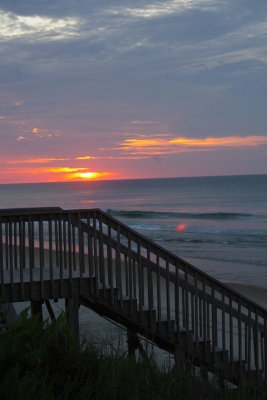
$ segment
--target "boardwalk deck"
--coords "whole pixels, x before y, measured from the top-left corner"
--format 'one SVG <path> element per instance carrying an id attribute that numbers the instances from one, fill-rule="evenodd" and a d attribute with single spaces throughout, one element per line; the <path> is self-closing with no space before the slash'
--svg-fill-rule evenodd
<path id="1" fill-rule="evenodd" d="M 267 380 L 267 311 L 161 247 L 150 241 L 100 210 L 64 210 L 56 208 L 22 209 L 0 211 L 0 298 L 2 302 L 9 303 L 22 301 L 43 302 L 52 299 L 65 298 L 69 311 L 77 309 L 77 303 L 82 304 L 126 326 L 129 331 L 130 352 L 134 352 L 134 348 L 137 344 L 134 334 L 138 333 L 148 338 L 164 349 L 174 354 L 179 365 L 189 364 L 199 366 L 227 378 L 228 381 L 238 385 L 245 381 L 265 391 Z M 75 324 L 75 313 L 71 317 Z"/>

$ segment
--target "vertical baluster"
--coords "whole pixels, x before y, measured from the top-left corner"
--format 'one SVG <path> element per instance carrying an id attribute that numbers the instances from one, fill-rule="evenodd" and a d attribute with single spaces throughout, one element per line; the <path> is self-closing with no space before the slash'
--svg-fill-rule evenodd
<path id="1" fill-rule="evenodd" d="M 132 306 L 133 292 L 132 271 L 132 267 L 131 250 L 131 236 L 129 231 L 128 233 L 128 260 L 129 278 L 129 290 L 130 308 L 130 315 L 132 312 Z"/>
<path id="2" fill-rule="evenodd" d="M 222 344 L 223 354 L 225 358 L 226 346 L 226 334 L 225 317 L 225 296 L 223 288 L 222 291 Z"/>
<path id="3" fill-rule="evenodd" d="M 185 288 L 182 288 L 182 325 L 184 329 L 186 325 L 186 315 L 185 300 Z"/>
<path id="4" fill-rule="evenodd" d="M 248 364 L 247 362 L 248 367 L 248 371 L 250 374 L 251 366 L 251 307 L 249 303 L 248 306 Z"/>
<path id="5" fill-rule="evenodd" d="M 58 247 L 59 259 L 60 285 L 60 294 L 62 298 L 63 296 L 63 269 L 62 250 L 62 219 L 61 214 L 58 214 Z"/>
<path id="6" fill-rule="evenodd" d="M 93 291 L 93 278 L 92 280 L 94 273 L 93 260 L 92 241 L 92 235 L 90 223 L 90 215 L 88 212 L 87 217 L 88 236 L 88 264 L 90 283 L 90 288 L 91 294 Z"/>
<path id="7" fill-rule="evenodd" d="M 125 280 L 125 295 L 128 296 L 129 294 L 129 273 L 127 260 L 127 256 L 128 255 L 124 254 L 124 264 Z"/>
<path id="8" fill-rule="evenodd" d="M 263 366 L 264 364 L 264 368 L 265 386 L 265 390 L 267 393 L 267 314 L 265 311 L 264 316 L 264 351 L 263 355 L 264 361 Z"/>
<path id="9" fill-rule="evenodd" d="M 9 221 L 9 262 L 10 274 L 11 292 L 11 299 L 15 298 L 14 297 L 14 279 L 13 262 L 13 257 L 12 240 L 12 223 L 13 222 Z"/>
<path id="10" fill-rule="evenodd" d="M 194 328 L 196 344 L 198 345 L 199 331 L 199 327 L 198 310 L 198 285 L 197 276 L 197 272 L 195 272 L 194 275 L 194 279 L 195 297 L 195 305 L 194 303 L 195 311 L 195 330 Z"/>
<path id="11" fill-rule="evenodd" d="M 157 305 L 158 327 L 158 331 L 160 331 L 161 321 L 161 283 L 160 267 L 159 262 L 159 253 L 157 248 L 156 260 L 157 274 Z"/>
<path id="12" fill-rule="evenodd" d="M 122 285 L 121 266 L 121 257 L 120 238 L 120 227 L 118 224 L 117 229 L 117 239 L 116 258 L 116 285 L 118 289 L 118 293 L 121 305 L 122 308 Z"/>
<path id="13" fill-rule="evenodd" d="M 43 232 L 43 223 L 42 216 L 39 221 L 39 247 L 40 265 L 40 274 L 41 292 L 41 299 L 45 298 L 44 297 L 44 281 L 43 277 L 44 269 L 44 251 Z"/>
<path id="14" fill-rule="evenodd" d="M 169 267 L 169 256 L 167 256 L 166 261 L 166 298 L 167 316 L 167 330 L 169 336 L 170 330 L 170 284 Z"/>
<path id="15" fill-rule="evenodd" d="M 179 337 L 180 331 L 180 282 L 179 271 L 179 267 L 180 266 L 176 265 L 175 272 L 175 315 L 177 334 L 177 338 Z"/>
<path id="16" fill-rule="evenodd" d="M 211 331 L 210 327 L 211 329 L 210 313 L 210 305 L 209 301 L 206 302 L 207 314 L 207 337 L 209 341 L 210 339 L 211 335 Z"/>
<path id="17" fill-rule="evenodd" d="M 96 214 L 94 211 L 93 218 L 93 222 L 94 240 L 94 256 L 95 274 L 95 293 L 96 297 L 98 297 L 99 291 L 99 275 L 98 262 L 97 247 L 97 243 L 96 224 Z"/>
<path id="18" fill-rule="evenodd" d="M 142 320 L 143 314 L 144 296 L 144 285 L 143 278 L 144 278 L 142 266 L 141 255 L 141 250 L 140 239 L 138 238 L 137 246 L 138 262 L 138 269 L 139 283 L 138 288 L 139 286 L 139 312 L 140 310 L 139 316 L 141 322 Z"/>
<path id="19" fill-rule="evenodd" d="M 73 251 L 72 249 L 73 261 L 73 270 L 76 271 L 76 244 L 75 231 L 75 227 L 76 226 L 72 225 L 72 247 Z"/>
<path id="20" fill-rule="evenodd" d="M 25 224 L 26 224 L 24 220 L 22 224 L 23 240 L 23 263 L 25 269 L 26 267 L 26 233 Z"/>
<path id="21" fill-rule="evenodd" d="M 108 233 L 107 250 L 108 268 L 109 285 L 110 291 L 110 303 L 113 304 L 114 304 L 113 287 L 113 272 L 112 253 L 111 232 L 111 228 L 109 224 L 108 227 Z"/>
<path id="22" fill-rule="evenodd" d="M 106 297 L 106 281 L 105 274 L 104 257 L 103 238 L 103 229 L 102 216 L 100 213 L 99 218 L 99 260 L 100 272 L 100 276 L 102 284 L 104 300 Z"/>
<path id="23" fill-rule="evenodd" d="M 68 236 L 68 258 L 69 276 L 69 287 L 70 297 L 72 297 L 73 293 L 73 281 L 72 260 L 73 262 L 72 255 L 72 230 L 71 215 L 69 212 L 67 216 Z"/>
<path id="24" fill-rule="evenodd" d="M 67 261 L 67 246 L 66 229 L 66 223 L 65 216 L 64 214 L 63 221 L 63 241 L 64 261 L 63 265 L 64 263 L 64 269 L 67 269 L 68 266 Z"/>
<path id="25" fill-rule="evenodd" d="M 261 360 L 260 369 L 261 369 L 263 373 L 264 371 L 265 366 L 264 361 L 265 363 L 264 358 L 264 334 L 261 330 L 259 334 L 260 338 L 260 350 Z M 264 323 L 264 320 L 263 321 Z"/>
<path id="26" fill-rule="evenodd" d="M 0 267 L 1 285 L 1 298 L 4 299 L 4 271 L 3 254 L 3 241 L 2 224 L 2 217 L 0 220 Z"/>
<path id="27" fill-rule="evenodd" d="M 200 330 L 199 328 L 200 336 L 204 335 L 203 336 L 204 340 L 204 355 L 206 356 L 207 345 L 209 325 L 208 317 L 207 312 L 206 292 L 206 286 L 205 279 L 203 276 L 202 280 L 203 296 L 203 320 L 202 317 L 202 312 L 200 316 L 199 315 L 200 323 Z M 199 299 L 199 303 L 200 301 L 202 299 Z"/>
<path id="28" fill-rule="evenodd" d="M 189 343 L 189 312 L 188 295 L 189 294 L 188 287 L 188 269 L 186 266 L 185 271 L 185 296 L 186 320 L 186 330 L 187 342 L 187 346 Z"/>
<path id="29" fill-rule="evenodd" d="M 79 273 L 80 291 L 81 295 L 82 293 L 82 287 L 83 269 L 83 261 L 84 263 L 83 254 L 83 237 L 82 239 L 83 233 L 81 227 L 81 216 L 79 212 L 78 214 L 78 234 L 79 252 Z"/>
<path id="30" fill-rule="evenodd" d="M 249 324 L 245 323 L 245 360 L 247 364 L 248 362 L 248 325 Z"/>
<path id="31" fill-rule="evenodd" d="M 148 287 L 148 298 L 149 316 L 149 326 L 152 327 L 152 311 L 154 307 L 153 292 L 153 286 L 152 275 L 150 259 L 150 250 L 148 246 L 147 249 L 147 269 Z"/>
<path id="32" fill-rule="evenodd" d="M 254 351 L 255 365 L 257 373 L 258 375 L 259 373 L 259 351 L 258 334 L 258 311 L 256 307 L 255 312 L 255 327 L 253 328 L 254 330 L 254 335 L 253 339 L 254 343 Z"/>
<path id="33" fill-rule="evenodd" d="M 133 282 L 133 296 L 136 300 L 137 294 L 137 289 L 136 272 L 136 260 L 133 259 L 132 262 L 132 266 Z"/>
<path id="34" fill-rule="evenodd" d="M 28 227 L 29 245 L 29 260 L 30 278 L 30 288 L 31 294 L 32 296 L 33 288 L 33 270 L 34 266 L 33 262 L 34 246 L 34 240 L 33 236 L 32 227 L 34 223 L 31 218 L 30 214 L 28 217 Z"/>
<path id="35" fill-rule="evenodd" d="M 230 331 L 230 359 L 231 365 L 233 362 L 233 320 L 232 303 L 232 295 L 230 291 L 229 293 L 229 313 Z"/>
<path id="36" fill-rule="evenodd" d="M 212 321 L 212 345 L 213 359 L 215 362 L 215 358 L 216 342 L 216 335 L 215 328 L 216 330 L 215 319 L 216 315 L 215 310 L 215 300 L 214 287 L 212 286 Z"/>
<path id="37" fill-rule="evenodd" d="M 35 224 L 34 217 L 31 224 L 32 230 L 32 264 L 34 269 L 35 261 L 35 240 L 34 242 L 35 234 Z"/>
<path id="38" fill-rule="evenodd" d="M 21 217 L 19 217 L 19 235 L 20 255 L 20 280 L 21 290 L 24 290 L 24 284 L 23 275 L 24 265 L 23 248 L 23 223 L 21 219 Z"/>
<path id="39" fill-rule="evenodd" d="M 55 298 L 54 278 L 53 257 L 53 240 L 52 223 L 52 219 L 51 215 L 49 215 L 48 226 L 49 244 L 49 261 L 50 279 L 50 283 L 51 287 L 52 297 Z"/>
<path id="40" fill-rule="evenodd" d="M 239 361 L 239 365 L 240 371 L 241 373 L 242 363 L 242 337 L 241 314 L 241 302 L 239 297 L 238 302 L 238 345 Z"/>
<path id="41" fill-rule="evenodd" d="M 193 292 L 191 291 L 189 291 L 191 313 L 191 325 L 190 329 L 191 329 L 193 334 L 195 335 L 195 312 L 194 307 L 195 297 Z"/>
<path id="42" fill-rule="evenodd" d="M 5 226 L 5 250 L 6 266 L 6 270 L 8 270 L 9 266 L 9 251 L 8 230 L 8 224 L 6 221 Z"/>
<path id="43" fill-rule="evenodd" d="M 16 271 L 18 267 L 17 262 L 17 223 L 18 222 L 14 221 L 14 267 Z"/>
<path id="44" fill-rule="evenodd" d="M 56 258 L 56 266 L 59 267 L 59 245 L 58 240 L 59 242 L 58 237 L 58 225 L 59 221 L 55 218 L 55 242 Z"/>

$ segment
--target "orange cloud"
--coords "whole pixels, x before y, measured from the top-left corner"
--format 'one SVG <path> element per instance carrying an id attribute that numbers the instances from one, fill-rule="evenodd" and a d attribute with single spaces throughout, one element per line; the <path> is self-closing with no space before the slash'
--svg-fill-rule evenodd
<path id="1" fill-rule="evenodd" d="M 12 160 L 8 161 L 8 164 L 44 164 L 56 161 L 66 161 L 70 159 L 66 158 L 31 158 L 33 159 Z"/>
<path id="2" fill-rule="evenodd" d="M 126 139 L 121 143 L 119 148 L 113 150 L 122 150 L 126 152 L 126 154 L 145 155 L 175 154 L 177 153 L 197 151 L 207 151 L 213 149 L 228 148 L 251 147 L 267 144 L 267 136 L 248 136 L 244 137 L 236 136 L 230 136 L 228 137 L 187 138 L 183 137 L 169 138 L 164 137 L 160 138 L 156 137 L 152 138 L 150 137 L 146 138 L 144 137 L 140 138 Z"/>
<path id="3" fill-rule="evenodd" d="M 36 166 L 30 167 L 15 166 L 13 167 L 9 167 L 4 170 L 5 181 L 18 182 L 51 182 L 74 181 L 86 181 L 91 180 L 110 179 L 114 178 L 116 174 L 112 172 L 100 171 L 92 171 L 87 168 L 83 167 L 40 167 Z"/>
<path id="4" fill-rule="evenodd" d="M 80 157 L 76 157 L 75 160 L 113 160 L 136 160 L 148 158 L 149 157 L 142 156 L 144 157 L 138 156 L 78 156 Z M 106 149 L 102 148 L 100 150 L 109 150 L 111 149 Z"/>

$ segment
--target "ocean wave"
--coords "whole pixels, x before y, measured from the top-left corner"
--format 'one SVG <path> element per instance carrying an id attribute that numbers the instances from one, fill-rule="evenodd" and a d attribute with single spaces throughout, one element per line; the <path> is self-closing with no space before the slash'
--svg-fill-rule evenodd
<path id="1" fill-rule="evenodd" d="M 108 209 L 107 213 L 112 216 L 133 219 L 155 219 L 172 218 L 195 219 L 203 219 L 224 220 L 255 217 L 255 215 L 246 213 L 226 212 L 202 213 L 173 212 L 148 211 L 136 210 L 133 211 L 129 210 L 118 210 Z"/>

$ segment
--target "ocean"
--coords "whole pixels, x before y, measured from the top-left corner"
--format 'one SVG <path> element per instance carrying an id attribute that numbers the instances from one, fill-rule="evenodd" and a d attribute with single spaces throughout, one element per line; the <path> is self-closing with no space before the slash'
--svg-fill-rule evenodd
<path id="1" fill-rule="evenodd" d="M 40 207 L 57 206 L 67 209 L 90 208 L 100 208 L 142 234 L 221 281 L 243 283 L 267 287 L 267 175 L 252 175 L 248 176 L 234 176 L 154 179 L 52 183 L 0 185 L 0 208 Z"/>

